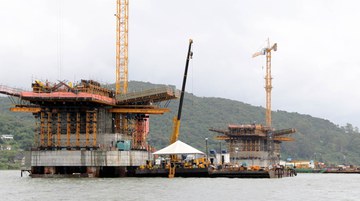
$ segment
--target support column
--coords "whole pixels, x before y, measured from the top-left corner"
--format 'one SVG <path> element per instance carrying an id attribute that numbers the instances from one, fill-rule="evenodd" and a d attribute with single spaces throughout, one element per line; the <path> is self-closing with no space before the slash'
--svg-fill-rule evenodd
<path id="1" fill-rule="evenodd" d="M 51 166 L 46 166 L 48 167 L 44 167 L 44 174 L 55 174 L 56 172 L 55 171 L 55 167 Z"/>
<path id="2" fill-rule="evenodd" d="M 41 113 L 37 113 L 35 114 L 34 115 L 35 121 L 35 125 L 34 132 L 35 130 L 34 134 L 35 132 L 34 137 L 34 146 L 37 147 L 40 145 L 39 140 L 40 131 L 39 126 L 39 114 Z"/>
<path id="3" fill-rule="evenodd" d="M 125 134 L 129 134 L 128 131 L 128 119 L 127 119 L 125 114 L 122 114 L 121 117 L 121 127 L 120 125 L 121 129 L 121 132 Z"/>
<path id="4" fill-rule="evenodd" d="M 80 147 L 80 114 L 78 111 L 76 114 L 76 146 L 79 147 Z"/>
<path id="5" fill-rule="evenodd" d="M 86 141 L 85 142 L 85 146 L 88 147 L 89 145 L 89 138 L 90 126 L 91 120 L 90 122 L 91 117 L 90 116 L 90 112 L 88 111 L 86 111 L 86 124 L 85 133 L 85 137 Z"/>
<path id="6" fill-rule="evenodd" d="M 42 112 L 40 114 L 40 145 L 41 147 L 45 146 L 45 114 L 46 113 Z"/>
<path id="7" fill-rule="evenodd" d="M 135 118 L 135 131 L 133 136 L 134 142 L 134 148 L 139 149 L 146 149 L 146 136 L 148 131 L 146 126 L 147 118 L 142 116 Z"/>
<path id="8" fill-rule="evenodd" d="M 98 167 L 87 167 L 86 173 L 87 173 L 89 177 L 99 177 L 100 168 Z"/>
<path id="9" fill-rule="evenodd" d="M 47 145 L 48 147 L 52 147 L 52 114 L 51 112 L 47 112 L 48 117 L 46 118 L 48 119 L 47 122 Z"/>
<path id="10" fill-rule="evenodd" d="M 70 115 L 71 115 L 69 112 L 65 115 L 67 115 L 67 147 L 70 147 L 71 144 L 70 143 L 71 126 L 71 120 Z"/>
<path id="11" fill-rule="evenodd" d="M 57 143 L 56 143 L 58 147 L 61 147 L 61 113 L 59 112 L 57 116 L 58 120 L 57 118 Z"/>
<path id="12" fill-rule="evenodd" d="M 92 123 L 93 129 L 93 147 L 96 147 L 97 145 L 97 115 L 96 110 L 93 114 L 93 125 Z"/>
<path id="13" fill-rule="evenodd" d="M 123 117 L 122 115 L 118 113 L 114 113 L 113 118 L 114 133 L 125 133 L 122 122 L 122 117 Z"/>

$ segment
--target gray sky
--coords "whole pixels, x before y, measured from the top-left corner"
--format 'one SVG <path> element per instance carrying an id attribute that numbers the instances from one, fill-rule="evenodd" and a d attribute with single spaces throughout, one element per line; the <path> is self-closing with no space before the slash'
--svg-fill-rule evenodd
<path id="1" fill-rule="evenodd" d="M 272 62 L 273 88 L 272 99 L 273 110 L 282 110 L 310 115 L 327 119 L 341 126 L 348 122 L 360 127 L 360 99 L 360 67 L 360 59 L 358 55 L 360 44 L 360 27 L 358 26 L 360 1 L 352 0 L 335 1 L 329 0 L 291 0 L 262 0 L 229 0 L 225 1 L 203 0 L 150 0 L 130 0 L 129 35 L 129 79 L 133 80 L 176 85 L 179 89 L 181 85 L 189 37 L 194 39 L 194 57 L 190 64 L 188 90 L 198 96 L 227 98 L 244 102 L 257 106 L 265 106 L 264 76 L 265 72 L 265 56 L 251 58 L 252 54 L 265 46 L 266 39 L 278 43 L 278 51 L 273 53 Z M 105 83 L 115 83 L 115 24 L 116 0 L 0 0 L 0 84 L 29 89 L 33 79 L 55 81 L 59 79 L 72 81 L 83 79 L 93 79 Z"/>

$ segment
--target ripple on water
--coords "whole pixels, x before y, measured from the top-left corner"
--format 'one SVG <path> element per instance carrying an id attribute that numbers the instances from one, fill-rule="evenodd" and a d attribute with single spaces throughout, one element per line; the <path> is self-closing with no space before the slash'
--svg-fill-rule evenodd
<path id="1" fill-rule="evenodd" d="M 357 193 L 360 175 L 332 174 L 300 174 L 296 177 L 279 179 L 239 179 L 217 178 L 176 178 L 172 179 L 164 178 L 56 178 L 40 178 L 20 177 L 20 171 L 0 171 L 0 200 L 14 201 L 25 200 L 49 200 L 53 201 L 66 200 L 84 200 L 88 201 L 97 200 L 127 200 L 131 201 L 146 200 L 154 200 L 158 201 L 165 200 L 198 200 L 202 201 L 221 200 L 245 200 L 268 201 L 274 200 L 279 201 L 313 201 L 325 201 L 332 200 L 355 201 L 359 200 Z"/>

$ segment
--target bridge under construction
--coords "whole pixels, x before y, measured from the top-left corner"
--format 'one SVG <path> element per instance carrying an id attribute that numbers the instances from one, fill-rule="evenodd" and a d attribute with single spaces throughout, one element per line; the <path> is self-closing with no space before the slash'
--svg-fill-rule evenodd
<path id="1" fill-rule="evenodd" d="M 27 112 L 32 113 L 35 120 L 34 127 L 34 143 L 32 149 L 25 155 L 25 169 L 34 177 L 80 176 L 89 177 L 125 176 L 134 174 L 137 167 L 147 165 L 152 157 L 153 148 L 147 144 L 147 136 L 149 132 L 149 114 L 160 115 L 170 111 L 166 107 L 169 100 L 178 98 L 181 94 L 173 87 L 168 86 L 135 92 L 128 92 L 128 11 L 129 4 L 128 0 L 116 0 L 116 71 L 115 90 L 110 89 L 93 80 L 82 80 L 77 83 L 62 81 L 55 83 L 37 80 L 33 81 L 31 92 L 0 85 L 0 94 L 8 95 L 13 101 L 14 105 L 10 110 L 14 112 Z M 258 166 L 265 167 L 275 163 L 279 158 L 281 141 L 289 141 L 293 139 L 280 135 L 295 133 L 295 129 L 275 131 L 271 126 L 271 52 L 277 50 L 277 44 L 271 46 L 269 42 L 267 47 L 256 53 L 252 56 L 266 55 L 267 61 L 266 72 L 266 126 L 258 125 L 229 125 L 229 130 L 209 129 L 225 135 L 218 136 L 218 140 L 225 140 L 228 144 L 232 161 L 251 159 L 256 159 L 260 161 Z M 182 99 L 179 105 L 178 117 L 174 118 L 174 127 L 170 142 L 174 143 L 178 138 L 179 134 Z M 192 55 L 191 48 L 192 40 L 190 40 L 188 55 L 186 63 L 186 72 L 189 59 Z M 169 176 L 174 177 L 176 166 L 171 166 Z M 185 90 L 186 74 L 185 72 L 182 90 L 182 98 Z M 172 154 L 171 159 L 172 164 L 176 163 L 177 157 Z M 269 162 L 262 163 L 263 159 Z"/>

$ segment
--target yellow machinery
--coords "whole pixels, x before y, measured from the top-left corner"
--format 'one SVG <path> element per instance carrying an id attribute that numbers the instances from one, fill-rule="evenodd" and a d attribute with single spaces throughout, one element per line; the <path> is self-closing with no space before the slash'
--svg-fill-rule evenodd
<path id="1" fill-rule="evenodd" d="M 183 101 L 185 92 L 185 88 L 186 84 L 187 74 L 189 62 L 192 57 L 191 47 L 192 47 L 193 40 L 191 38 L 189 41 L 188 53 L 187 54 L 185 69 L 183 80 L 181 93 L 180 100 L 179 104 L 178 115 L 174 117 L 173 122 L 173 131 L 171 136 L 170 143 L 171 144 L 177 141 L 179 136 L 179 132 L 180 126 L 181 116 Z M 175 163 L 177 160 L 177 159 L 176 155 L 173 155 L 172 154 L 170 163 L 171 163 L 169 171 L 169 178 L 173 178 L 175 174 Z"/>
<path id="2" fill-rule="evenodd" d="M 266 85 L 265 83 L 266 97 L 266 126 L 271 127 L 271 94 L 272 86 L 271 67 L 271 52 L 272 50 L 277 51 L 277 43 L 273 44 L 270 48 L 270 43 L 268 38 L 268 44 L 266 48 L 264 48 L 260 51 L 253 54 L 252 57 L 255 57 L 261 55 L 266 55 L 266 74 L 265 79 Z"/>

